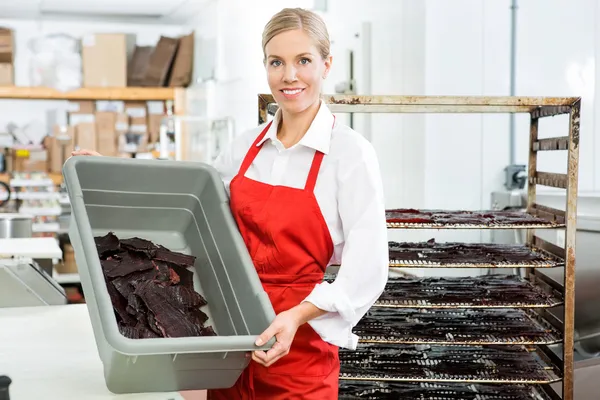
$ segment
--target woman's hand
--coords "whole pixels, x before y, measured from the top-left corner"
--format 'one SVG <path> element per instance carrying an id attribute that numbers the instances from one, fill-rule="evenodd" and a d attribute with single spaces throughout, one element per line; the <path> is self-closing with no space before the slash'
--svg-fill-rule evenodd
<path id="1" fill-rule="evenodd" d="M 71 155 L 74 156 L 81 156 L 79 155 L 88 156 L 102 156 L 101 154 L 95 151 L 94 151 L 83 149 L 79 150 L 77 150 L 72 152 Z"/>
<path id="2" fill-rule="evenodd" d="M 278 314 L 271 324 L 259 337 L 256 342 L 257 347 L 263 345 L 274 337 L 277 339 L 272 348 L 267 351 L 258 350 L 253 352 L 252 359 L 258 363 L 266 367 L 270 366 L 284 356 L 288 354 L 293 340 L 300 324 L 294 311 L 292 309 Z"/>
<path id="3" fill-rule="evenodd" d="M 268 367 L 289 353 L 292 342 L 299 327 L 310 320 L 326 313 L 309 302 L 305 302 L 293 308 L 278 314 L 271 324 L 259 337 L 255 343 L 258 346 L 262 346 L 274 337 L 276 338 L 276 342 L 270 350 L 266 351 L 254 351 L 252 355 L 252 359 L 263 366 Z"/>

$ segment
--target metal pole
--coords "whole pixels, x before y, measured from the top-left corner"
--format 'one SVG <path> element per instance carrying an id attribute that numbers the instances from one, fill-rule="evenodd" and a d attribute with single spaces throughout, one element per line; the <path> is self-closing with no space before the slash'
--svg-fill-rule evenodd
<path id="1" fill-rule="evenodd" d="M 512 0 L 511 5 L 511 31 L 510 42 L 511 40 L 510 49 L 510 96 L 515 96 L 516 82 L 516 57 L 517 15 L 517 0 Z M 516 142 L 515 137 L 516 126 L 514 113 L 509 113 L 509 130 L 510 134 L 509 141 L 509 165 L 515 165 Z"/>

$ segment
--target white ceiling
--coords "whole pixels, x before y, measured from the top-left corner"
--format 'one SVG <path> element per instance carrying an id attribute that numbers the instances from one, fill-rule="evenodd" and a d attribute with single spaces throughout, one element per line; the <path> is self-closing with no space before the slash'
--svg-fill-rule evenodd
<path id="1" fill-rule="evenodd" d="M 78 19 L 127 20 L 133 22 L 151 22 L 171 24 L 175 24 L 184 22 L 198 13 L 211 0 L 0 0 L 0 18 L 59 18 Z"/>

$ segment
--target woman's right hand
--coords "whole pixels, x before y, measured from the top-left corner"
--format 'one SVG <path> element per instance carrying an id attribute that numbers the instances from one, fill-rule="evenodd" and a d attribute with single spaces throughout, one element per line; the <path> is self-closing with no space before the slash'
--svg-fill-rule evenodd
<path id="1" fill-rule="evenodd" d="M 88 156 L 102 156 L 101 154 L 95 151 L 94 151 L 83 149 L 79 150 L 77 150 L 72 152 L 71 155 L 74 156 L 81 156 L 79 155 Z"/>

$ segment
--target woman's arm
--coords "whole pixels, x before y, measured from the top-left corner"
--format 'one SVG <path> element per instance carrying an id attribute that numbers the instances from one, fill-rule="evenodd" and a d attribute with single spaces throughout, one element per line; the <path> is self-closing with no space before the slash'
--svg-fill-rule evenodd
<path id="1" fill-rule="evenodd" d="M 351 168 L 341 168 L 338 183 L 338 207 L 344 234 L 344 243 L 341 260 L 341 266 L 334 282 L 330 284 L 325 282 L 317 285 L 305 301 L 313 304 L 318 308 L 327 312 L 336 313 L 353 328 L 383 292 L 388 277 L 389 267 L 389 253 L 383 189 L 378 161 L 374 150 L 370 144 L 364 147 L 360 158 L 354 162 Z"/>

